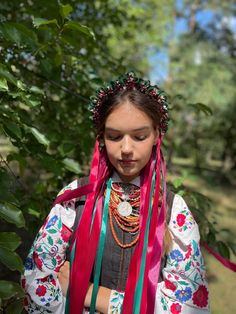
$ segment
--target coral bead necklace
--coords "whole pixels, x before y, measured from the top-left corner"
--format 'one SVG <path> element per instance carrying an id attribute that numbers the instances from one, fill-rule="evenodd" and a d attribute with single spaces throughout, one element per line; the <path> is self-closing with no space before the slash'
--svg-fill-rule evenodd
<path id="1" fill-rule="evenodd" d="M 124 248 L 128 248 L 133 246 L 138 241 L 139 235 L 139 217 L 140 195 L 140 188 L 137 187 L 131 184 L 117 183 L 113 183 L 111 192 L 109 208 L 109 220 L 112 234 L 116 242 L 120 247 Z M 114 227 L 114 220 L 120 229 L 131 234 L 137 234 L 134 240 L 129 243 L 123 243 L 119 240 Z"/>

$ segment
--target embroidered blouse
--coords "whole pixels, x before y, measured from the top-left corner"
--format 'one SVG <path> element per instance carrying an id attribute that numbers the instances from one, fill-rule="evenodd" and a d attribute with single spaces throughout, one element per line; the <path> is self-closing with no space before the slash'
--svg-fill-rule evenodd
<path id="1" fill-rule="evenodd" d="M 198 227 L 191 213 L 182 197 L 178 195 L 175 195 L 171 212 L 169 227 L 173 242 L 172 250 L 167 256 L 166 264 L 162 270 L 162 281 L 158 283 L 156 294 L 155 311 L 156 314 L 197 314 L 210 313 L 208 299 L 208 290 L 205 275 L 205 268 L 199 245 L 200 237 Z M 22 286 L 26 292 L 25 305 L 25 309 L 30 313 L 51 313 L 60 314 L 64 313 L 66 300 L 62 293 L 61 287 L 57 277 L 59 269 L 63 264 L 66 258 L 66 254 L 76 215 L 76 199 L 60 204 L 58 204 L 53 207 L 37 235 L 26 259 L 24 273 L 22 277 Z M 109 314 L 116 313 L 121 313 L 124 294 L 122 291 L 118 291 L 112 290 L 109 305 Z M 79 180 L 75 180 L 58 194 L 64 193 L 65 190 L 69 190 L 77 188 Z"/>

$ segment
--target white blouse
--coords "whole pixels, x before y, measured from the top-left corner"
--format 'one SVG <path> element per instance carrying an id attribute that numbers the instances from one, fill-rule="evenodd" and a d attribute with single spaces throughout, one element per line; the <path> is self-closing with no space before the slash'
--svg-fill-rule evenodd
<path id="1" fill-rule="evenodd" d="M 182 197 L 178 195 L 175 195 L 171 212 L 171 216 L 169 224 L 169 228 L 173 241 L 173 246 L 171 251 L 167 257 L 167 263 L 162 271 L 163 281 L 158 283 L 156 294 L 155 311 L 156 314 L 197 314 L 210 313 L 209 309 L 208 290 L 205 275 L 205 268 L 199 245 L 200 237 L 198 227 L 191 213 Z M 26 259 L 24 273 L 22 277 L 22 285 L 26 293 L 25 304 L 25 309 L 30 313 L 49 313 L 62 314 L 65 310 L 65 300 L 58 279 L 58 271 L 63 264 L 66 258 L 66 252 L 71 234 L 76 214 L 75 209 L 76 198 L 62 204 L 58 204 L 53 207 L 36 237 Z M 124 294 L 120 293 L 120 298 L 117 298 L 118 291 L 115 298 L 113 300 L 114 292 L 111 296 L 109 306 L 109 313 L 121 312 L 121 307 L 117 302 L 122 303 Z M 76 180 L 62 190 L 59 195 L 65 191 L 77 188 L 78 180 Z"/>

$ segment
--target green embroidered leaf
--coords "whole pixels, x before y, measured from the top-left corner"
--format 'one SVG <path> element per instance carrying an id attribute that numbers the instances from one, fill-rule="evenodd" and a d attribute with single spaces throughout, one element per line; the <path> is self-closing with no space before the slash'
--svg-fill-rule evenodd
<path id="1" fill-rule="evenodd" d="M 61 219 L 59 219 L 57 228 L 60 229 L 62 228 L 62 224 Z"/>
<path id="2" fill-rule="evenodd" d="M 192 244 L 194 251 L 194 255 L 198 249 L 198 245 L 196 241 L 194 240 L 192 240 Z"/>
<path id="3" fill-rule="evenodd" d="M 63 242 L 60 238 L 57 242 L 59 244 L 63 244 Z"/>
<path id="4" fill-rule="evenodd" d="M 43 252 L 42 248 L 40 247 L 38 247 L 36 251 L 39 252 Z"/>
<path id="5" fill-rule="evenodd" d="M 57 231 L 54 229 L 50 229 L 49 228 L 48 233 L 53 234 L 55 234 Z"/>
<path id="6" fill-rule="evenodd" d="M 53 240 L 51 236 L 49 236 L 48 239 L 47 239 L 49 244 L 52 245 L 53 245 Z"/>
<path id="7" fill-rule="evenodd" d="M 185 267 L 185 271 L 188 271 L 190 269 L 191 265 L 191 261 L 187 262 L 187 263 Z"/>
<path id="8" fill-rule="evenodd" d="M 187 284 L 185 281 L 179 281 L 177 282 L 181 285 L 188 286 L 188 282 Z"/>
<path id="9" fill-rule="evenodd" d="M 55 258 L 53 258 L 52 261 L 53 266 L 56 266 L 57 263 Z"/>

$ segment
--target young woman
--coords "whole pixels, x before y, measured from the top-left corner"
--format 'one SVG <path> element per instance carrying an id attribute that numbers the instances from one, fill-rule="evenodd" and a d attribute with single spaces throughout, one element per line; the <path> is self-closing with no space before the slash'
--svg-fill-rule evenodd
<path id="1" fill-rule="evenodd" d="M 161 152 L 161 144 L 163 136 L 167 129 L 168 116 L 166 98 L 157 86 L 151 86 L 149 82 L 138 78 L 131 72 L 104 88 L 100 89 L 92 102 L 92 110 L 97 136 L 89 178 L 84 178 L 74 181 L 59 194 L 45 222 L 36 237 L 25 264 L 25 270 L 22 284 L 26 292 L 26 308 L 29 313 L 67 313 L 78 314 L 84 311 L 105 313 L 146 314 L 179 313 L 194 314 L 209 313 L 208 300 L 208 292 L 205 277 L 205 268 L 199 245 L 199 234 L 198 227 L 190 211 L 181 196 L 172 194 L 166 190 L 164 157 Z M 70 249 L 70 260 L 66 261 L 68 248 Z"/>

